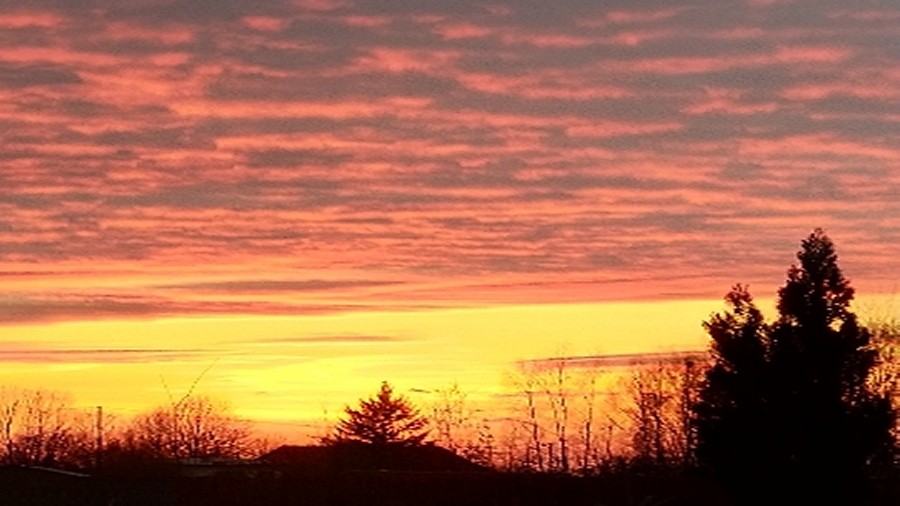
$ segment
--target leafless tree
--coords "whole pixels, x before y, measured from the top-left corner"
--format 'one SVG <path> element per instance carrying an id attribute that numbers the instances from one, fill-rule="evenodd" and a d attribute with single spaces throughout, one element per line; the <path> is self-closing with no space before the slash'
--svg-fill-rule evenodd
<path id="1" fill-rule="evenodd" d="M 154 457 L 167 459 L 198 458 L 238 458 L 252 453 L 255 447 L 248 423 L 232 415 L 227 405 L 204 396 L 188 396 L 173 404 L 160 407 L 136 417 L 126 430 L 124 439 L 133 449 L 145 452 Z"/>
<path id="2" fill-rule="evenodd" d="M 661 466 L 678 464 L 691 465 L 696 438 L 692 410 L 699 390 L 702 373 L 696 360 L 688 358 L 680 362 L 667 363 L 663 362 L 647 366 L 635 366 L 627 390 L 633 403 L 627 410 L 630 417 L 634 457 L 639 462 Z"/>
<path id="3" fill-rule="evenodd" d="M 90 463 L 94 452 L 90 414 L 69 406 L 68 396 L 54 391 L 7 388 L 1 388 L 0 393 L 0 429 L 3 442 L 2 459 L 9 464 L 48 465 L 67 467 L 87 467 Z"/>
<path id="4" fill-rule="evenodd" d="M 471 421 L 470 413 L 466 402 L 467 397 L 466 393 L 462 391 L 457 383 L 453 383 L 450 387 L 433 391 L 437 398 L 431 407 L 430 421 L 433 428 L 432 432 L 435 436 L 435 443 L 443 447 L 456 452 L 462 448 L 469 437 Z"/>
<path id="5" fill-rule="evenodd" d="M 483 410 L 475 408 L 469 400 L 467 393 L 455 382 L 447 388 L 430 391 L 436 398 L 431 404 L 429 421 L 432 427 L 431 433 L 434 437 L 434 443 L 451 450 L 473 461 L 492 468 L 495 448 L 495 441 L 493 425 L 489 419 L 484 416 Z"/>
<path id="6" fill-rule="evenodd" d="M 524 402 L 524 417 L 517 416 L 513 418 L 515 424 L 520 424 L 525 430 L 527 438 L 521 457 L 521 467 L 528 469 L 540 471 L 545 471 L 545 464 L 543 452 L 544 444 L 544 431 L 541 425 L 538 403 L 542 391 L 541 384 L 540 371 L 532 367 L 522 366 L 514 379 L 514 383 L 520 394 L 518 398 Z"/>
<path id="7" fill-rule="evenodd" d="M 879 317 L 867 321 L 866 325 L 872 335 L 870 345 L 878 351 L 878 361 L 870 374 L 868 380 L 873 391 L 890 399 L 894 410 L 894 422 L 892 432 L 895 457 L 900 451 L 900 418 L 896 415 L 900 407 L 900 321 L 887 317 Z"/>
<path id="8" fill-rule="evenodd" d="M 549 405 L 554 431 L 554 441 L 547 447 L 550 451 L 550 468 L 566 473 L 570 471 L 569 460 L 569 448 L 568 433 L 570 396 L 574 393 L 571 390 L 570 377 L 567 370 L 567 361 L 564 357 L 554 360 L 553 366 L 544 380 L 544 391 Z"/>
<path id="9" fill-rule="evenodd" d="M 606 368 L 583 363 L 574 365 L 571 359 L 563 357 L 554 359 L 521 363 L 512 383 L 516 393 L 514 398 L 518 401 L 509 417 L 516 422 L 517 433 L 526 434 L 519 452 L 522 467 L 533 470 L 585 474 L 593 473 L 612 457 L 619 447 L 618 440 L 624 425 L 623 416 L 611 402 L 613 393 L 608 387 L 612 373 Z"/>

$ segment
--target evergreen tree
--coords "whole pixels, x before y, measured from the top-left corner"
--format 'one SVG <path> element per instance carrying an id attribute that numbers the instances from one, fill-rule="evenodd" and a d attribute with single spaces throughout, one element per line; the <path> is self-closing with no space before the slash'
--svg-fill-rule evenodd
<path id="1" fill-rule="evenodd" d="M 868 463 L 891 447 L 890 429 L 895 415 L 889 398 L 872 390 L 867 380 L 878 359 L 877 351 L 870 346 L 868 330 L 859 325 L 849 306 L 855 294 L 838 266 L 833 244 L 820 228 L 803 241 L 795 264 L 788 271 L 786 284 L 778 291 L 778 320 L 767 326 L 745 287 L 736 287 L 727 298 L 732 311 L 712 317 L 704 326 L 712 339 L 712 365 L 695 411 L 698 431 L 698 457 L 750 501 L 760 500 L 750 492 L 793 490 L 796 496 L 788 499 L 847 498 L 856 492 Z"/>
<path id="2" fill-rule="evenodd" d="M 388 444 L 415 445 L 421 444 L 428 432 L 427 421 L 411 403 L 404 396 L 394 396 L 392 387 L 386 381 L 381 384 L 379 392 L 373 397 L 361 400 L 358 408 L 345 407 L 346 417 L 339 421 L 332 436 L 323 439 L 324 444 L 334 444 L 354 442 L 382 445 Z"/>
<path id="3" fill-rule="evenodd" d="M 697 438 L 697 456 L 699 461 L 718 471 L 729 480 L 750 475 L 771 451 L 772 439 L 767 414 L 767 399 L 770 386 L 768 363 L 770 345 L 764 320 L 746 287 L 737 284 L 725 298 L 731 311 L 715 315 L 703 325 L 712 340 L 711 349 L 713 364 L 706 374 L 706 379 L 695 407 Z"/>

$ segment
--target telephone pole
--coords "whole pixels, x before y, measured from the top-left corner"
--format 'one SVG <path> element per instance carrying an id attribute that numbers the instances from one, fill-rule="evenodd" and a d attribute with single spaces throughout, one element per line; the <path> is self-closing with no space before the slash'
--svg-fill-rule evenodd
<path id="1" fill-rule="evenodd" d="M 95 470 L 100 468 L 101 464 L 101 459 L 104 442 L 103 439 L 103 406 L 96 406 L 95 427 L 95 447 L 94 464 Z"/>

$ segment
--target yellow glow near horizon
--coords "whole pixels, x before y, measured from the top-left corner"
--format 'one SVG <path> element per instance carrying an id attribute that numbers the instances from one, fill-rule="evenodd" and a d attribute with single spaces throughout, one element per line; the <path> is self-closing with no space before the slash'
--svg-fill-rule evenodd
<path id="1" fill-rule="evenodd" d="M 30 343 L 29 350 L 45 350 L 50 355 L 59 350 L 164 350 L 177 356 L 173 359 L 126 363 L 76 362 L 77 356 L 64 362 L 36 360 L 31 364 L 3 368 L 0 375 L 4 380 L 64 387 L 68 382 L 53 381 L 56 376 L 68 376 L 75 372 L 88 376 L 105 371 L 134 375 L 119 382 L 101 381 L 89 397 L 99 396 L 105 389 L 125 389 L 141 393 L 127 407 L 134 410 L 158 399 L 162 389 L 159 377 L 169 377 L 170 388 L 183 388 L 209 364 L 215 364 L 200 387 L 215 392 L 221 382 L 237 382 L 249 388 L 277 388 L 278 383 L 295 383 L 294 378 L 329 380 L 352 395 L 365 393 L 375 380 L 388 379 L 405 383 L 427 378 L 433 384 L 443 372 L 447 383 L 466 375 L 487 388 L 495 383 L 495 378 L 482 378 L 473 372 L 499 374 L 514 361 L 563 354 L 579 355 L 649 351 L 663 348 L 680 349 L 703 344 L 699 323 L 718 304 L 715 300 L 682 302 L 529 305 L 405 312 L 363 312 L 308 316 L 245 316 L 91 321 L 8 327 L 1 336 L 4 343 Z M 45 381 L 22 380 L 22 369 L 40 371 Z M 242 392 L 222 391 L 239 407 Z"/>
<path id="2" fill-rule="evenodd" d="M 7 327 L 0 338 L 8 351 L 27 344 L 32 358 L 13 361 L 5 357 L 0 373 L 0 384 L 57 389 L 70 392 L 79 406 L 103 405 L 111 412 L 131 415 L 181 396 L 198 380 L 196 391 L 227 400 L 241 417 L 279 422 L 321 420 L 372 391 L 382 379 L 392 381 L 400 391 L 440 389 L 456 382 L 475 398 L 486 398 L 503 390 L 504 377 L 514 371 L 516 361 L 548 357 L 598 355 L 703 349 L 708 344 L 700 324 L 712 313 L 724 309 L 721 300 L 555 304 L 400 312 L 364 312 L 311 316 L 246 316 L 95 321 Z M 104 357 L 119 350 L 147 350 L 147 355 Z M 888 297 L 867 297 L 870 307 L 890 302 Z M 771 316 L 772 299 L 762 299 L 760 307 Z"/>

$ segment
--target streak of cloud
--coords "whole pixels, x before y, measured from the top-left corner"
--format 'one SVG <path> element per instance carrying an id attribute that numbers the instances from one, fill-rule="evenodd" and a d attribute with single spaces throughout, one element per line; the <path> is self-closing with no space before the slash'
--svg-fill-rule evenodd
<path id="1" fill-rule="evenodd" d="M 616 369 L 631 368 L 639 366 L 650 366 L 678 364 L 705 360 L 707 356 L 706 352 L 690 351 L 673 351 L 671 352 L 654 352 L 585 356 L 568 356 L 552 357 L 520 361 L 518 366 L 536 370 L 554 370 L 559 368 L 586 369 Z"/>
<path id="2" fill-rule="evenodd" d="M 253 345 L 297 345 L 301 346 L 310 345 L 371 344 L 388 343 L 395 343 L 404 341 L 404 339 L 395 336 L 373 335 L 318 335 L 314 336 L 310 336 L 283 338 L 262 338 L 251 341 Z"/>
<path id="3" fill-rule="evenodd" d="M 0 298 L 0 324 L 8 325 L 109 319 L 123 320 L 200 315 L 213 316 L 257 315 L 288 316 L 332 315 L 360 311 L 409 311 L 432 309 L 439 306 L 419 304 L 381 304 L 377 303 L 355 304 L 332 299 L 320 302 L 268 302 L 260 300 L 204 300 L 188 301 L 171 298 L 124 297 L 117 295 L 99 297 L 78 293 L 73 293 L 64 298 Z"/>
<path id="4" fill-rule="evenodd" d="M 13 349 L 8 349 L 9 343 L 4 343 L 7 349 L 0 351 L 0 362 L 8 363 L 47 364 L 61 363 L 70 364 L 104 364 L 161 362 L 201 358 L 209 356 L 210 352 L 203 350 L 157 349 L 38 349 L 33 348 Z"/>

